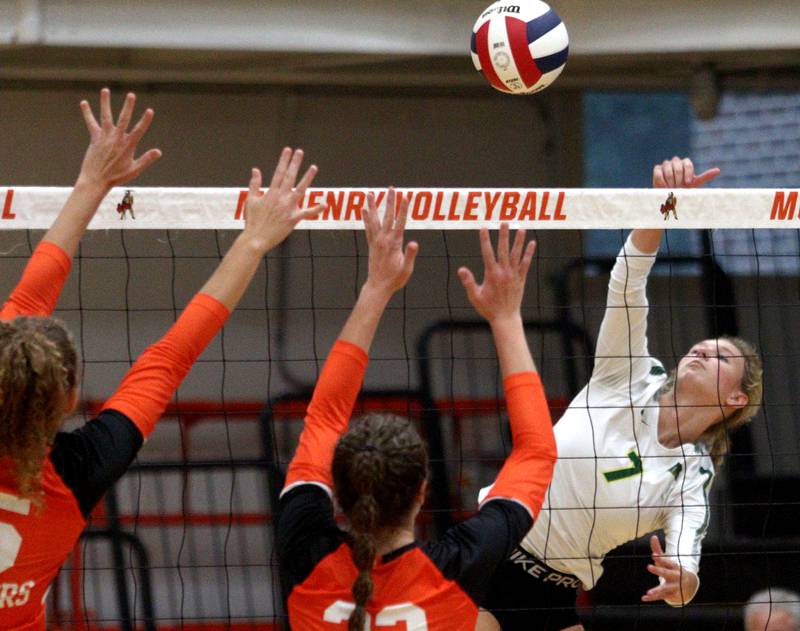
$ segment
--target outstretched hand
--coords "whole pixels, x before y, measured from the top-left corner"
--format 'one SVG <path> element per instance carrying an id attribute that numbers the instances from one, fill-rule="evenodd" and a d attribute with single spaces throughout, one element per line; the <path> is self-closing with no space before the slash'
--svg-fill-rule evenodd
<path id="1" fill-rule="evenodd" d="M 536 241 L 531 241 L 525 246 L 525 230 L 521 229 L 517 231 L 513 246 L 509 251 L 509 227 L 506 222 L 501 225 L 496 259 L 487 228 L 482 228 L 480 232 L 480 243 L 484 266 L 483 284 L 478 285 L 472 272 L 464 266 L 458 270 L 459 277 L 466 290 L 469 301 L 480 315 L 490 322 L 497 320 L 519 316 L 527 276 L 536 247 Z"/>
<path id="2" fill-rule="evenodd" d="M 412 274 L 419 247 L 417 243 L 411 240 L 403 250 L 404 230 L 407 218 L 408 204 L 407 198 L 397 194 L 394 188 L 390 188 L 387 195 L 386 209 L 382 222 L 378 216 L 375 197 L 373 193 L 368 194 L 368 208 L 362 211 L 369 251 L 369 262 L 366 286 L 390 295 L 405 286 Z"/>
<path id="3" fill-rule="evenodd" d="M 672 605 L 681 605 L 689 602 L 697 591 L 698 583 L 697 575 L 679 565 L 677 561 L 673 560 L 666 556 L 656 535 L 652 535 L 650 540 L 653 563 L 647 566 L 647 570 L 661 579 L 659 585 L 648 590 L 642 597 L 642 601 L 649 602 L 663 600 Z"/>
<path id="4" fill-rule="evenodd" d="M 298 204 L 315 178 L 318 168 L 314 165 L 310 166 L 297 184 L 296 181 L 304 156 L 302 149 L 293 150 L 287 146 L 282 151 L 267 193 L 261 192 L 262 180 L 261 171 L 257 168 L 252 169 L 245 209 L 245 228 L 242 236 L 249 237 L 261 252 L 265 253 L 284 240 L 301 220 L 314 217 L 325 208 L 325 204 L 319 204 L 309 209 L 299 209 Z"/>
<path id="5" fill-rule="evenodd" d="M 96 119 L 87 100 L 81 101 L 80 105 L 85 122 L 90 135 L 90 143 L 83 160 L 78 182 L 101 187 L 104 193 L 114 186 L 127 183 L 139 175 L 161 157 L 161 151 L 157 149 L 150 149 L 136 159 L 135 154 L 139 143 L 151 124 L 154 114 L 153 110 L 148 108 L 129 132 L 128 128 L 130 124 L 136 100 L 135 94 L 128 92 L 115 125 L 112 114 L 109 89 L 105 88 L 100 91 L 100 123 Z"/>
<path id="6" fill-rule="evenodd" d="M 697 188 L 718 177 L 721 172 L 719 168 L 712 168 L 699 175 L 695 175 L 695 169 L 691 159 L 675 157 L 671 160 L 667 160 L 660 164 L 655 166 L 653 172 L 653 188 Z"/>

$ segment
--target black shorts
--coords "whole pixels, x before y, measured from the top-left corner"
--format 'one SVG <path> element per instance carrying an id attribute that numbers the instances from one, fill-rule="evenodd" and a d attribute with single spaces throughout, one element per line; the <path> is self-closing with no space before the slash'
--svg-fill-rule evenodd
<path id="1" fill-rule="evenodd" d="M 557 572 L 521 548 L 517 548 L 506 562 L 498 569 L 493 578 L 491 591 L 481 606 L 493 614 L 504 631 L 558 631 L 580 623 L 576 610 L 577 589 L 581 581 L 573 575 Z"/>

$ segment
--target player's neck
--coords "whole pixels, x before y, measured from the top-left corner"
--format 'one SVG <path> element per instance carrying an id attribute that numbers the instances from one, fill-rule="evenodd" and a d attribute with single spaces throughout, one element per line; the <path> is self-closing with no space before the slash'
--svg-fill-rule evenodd
<path id="1" fill-rule="evenodd" d="M 715 423 L 719 413 L 719 409 L 712 406 L 698 404 L 687 400 L 676 401 L 673 390 L 662 395 L 659 400 L 658 439 L 661 445 L 668 448 L 675 448 L 683 444 L 694 443 Z"/>
<path id="2" fill-rule="evenodd" d="M 415 541 L 413 524 L 388 531 L 384 534 L 377 537 L 377 554 L 381 556 L 392 552 Z"/>

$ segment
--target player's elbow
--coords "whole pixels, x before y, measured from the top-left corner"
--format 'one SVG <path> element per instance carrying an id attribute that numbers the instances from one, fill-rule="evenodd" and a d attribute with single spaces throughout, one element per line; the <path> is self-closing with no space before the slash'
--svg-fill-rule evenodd
<path id="1" fill-rule="evenodd" d="M 537 447 L 538 457 L 547 463 L 551 469 L 554 467 L 558 457 L 558 449 L 554 434 L 550 430 Z"/>

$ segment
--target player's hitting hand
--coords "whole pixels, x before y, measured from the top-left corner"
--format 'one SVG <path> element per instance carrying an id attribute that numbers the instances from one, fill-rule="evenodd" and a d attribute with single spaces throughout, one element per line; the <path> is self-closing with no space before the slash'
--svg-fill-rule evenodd
<path id="1" fill-rule="evenodd" d="M 653 188 L 697 188 L 718 177 L 721 172 L 719 168 L 712 168 L 699 175 L 696 175 L 694 165 L 689 158 L 682 159 L 675 157 L 671 160 L 666 160 L 653 168 Z"/>
<path id="2" fill-rule="evenodd" d="M 536 247 L 536 241 L 531 241 L 525 246 L 525 230 L 521 229 L 517 231 L 513 246 L 510 250 L 509 226 L 506 222 L 501 225 L 496 259 L 487 228 L 482 228 L 480 232 L 480 243 L 484 267 L 483 283 L 478 285 L 472 272 L 464 266 L 458 270 L 459 277 L 466 290 L 469 301 L 480 315 L 491 323 L 497 320 L 519 317 L 527 276 Z"/>
<path id="3" fill-rule="evenodd" d="M 261 192 L 262 180 L 261 171 L 257 168 L 252 169 L 245 209 L 245 226 L 243 236 L 250 239 L 260 252 L 264 254 L 284 240 L 301 220 L 315 216 L 325 208 L 325 204 L 320 204 L 308 209 L 299 209 L 298 204 L 315 178 L 318 170 L 315 165 L 310 166 L 297 184 L 296 182 L 304 155 L 302 150 L 286 147 L 282 151 L 267 193 Z"/>
<path id="4" fill-rule="evenodd" d="M 650 540 L 653 562 L 647 566 L 648 571 L 659 577 L 660 581 L 659 585 L 650 589 L 642 597 L 642 601 L 649 602 L 663 600 L 672 605 L 681 605 L 689 601 L 696 593 L 698 586 L 698 579 L 696 574 L 683 568 L 675 561 L 665 555 L 657 535 L 652 535 Z"/>
<path id="5" fill-rule="evenodd" d="M 127 183 L 135 178 L 162 156 L 158 149 L 150 149 L 136 159 L 135 154 L 139 143 L 151 124 L 154 114 L 152 108 L 146 110 L 132 129 L 128 131 L 134 109 L 136 96 L 128 92 L 116 123 L 114 122 L 110 101 L 110 90 L 105 88 L 100 91 L 100 123 L 96 119 L 87 100 L 81 101 L 80 105 L 85 122 L 90 135 L 90 143 L 83 160 L 77 183 L 98 187 L 104 194 L 114 186 Z"/>
<path id="6" fill-rule="evenodd" d="M 391 295 L 406 285 L 413 272 L 415 260 L 419 247 L 417 243 L 411 240 L 403 249 L 404 233 L 408 208 L 408 199 L 397 194 L 394 188 L 389 188 L 386 198 L 386 210 L 382 221 L 379 219 L 375 196 L 371 192 L 368 196 L 368 208 L 362 211 L 362 215 L 369 249 L 368 277 L 365 286 L 387 295 Z"/>

